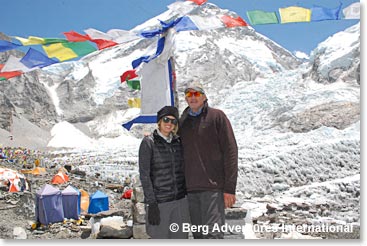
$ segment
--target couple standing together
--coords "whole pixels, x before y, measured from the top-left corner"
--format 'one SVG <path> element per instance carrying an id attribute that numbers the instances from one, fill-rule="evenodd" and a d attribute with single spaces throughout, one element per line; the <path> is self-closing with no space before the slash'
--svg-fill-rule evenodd
<path id="1" fill-rule="evenodd" d="M 157 118 L 158 126 L 152 135 L 143 138 L 139 151 L 139 171 L 145 199 L 146 209 L 146 228 L 148 235 L 152 238 L 188 238 L 188 231 L 183 230 L 183 224 L 190 224 L 197 227 L 205 226 L 209 228 L 208 233 L 197 231 L 192 233 L 195 239 L 204 238 L 223 238 L 225 233 L 211 230 L 216 225 L 225 225 L 225 214 L 224 209 L 233 205 L 236 201 L 235 194 L 237 178 L 238 160 L 238 149 L 232 127 L 227 117 L 222 111 L 209 107 L 203 86 L 195 82 L 188 85 L 185 91 L 185 99 L 188 104 L 180 119 L 177 108 L 168 105 L 158 111 Z M 169 226 L 175 222 L 178 226 L 178 232 L 173 232 Z"/>

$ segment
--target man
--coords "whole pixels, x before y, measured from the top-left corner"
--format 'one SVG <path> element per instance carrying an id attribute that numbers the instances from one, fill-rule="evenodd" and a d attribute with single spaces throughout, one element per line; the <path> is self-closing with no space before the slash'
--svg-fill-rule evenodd
<path id="1" fill-rule="evenodd" d="M 224 233 L 216 229 L 225 223 L 225 214 L 224 209 L 232 206 L 236 202 L 235 194 L 237 178 L 238 162 L 238 149 L 234 134 L 230 123 L 227 117 L 221 110 L 209 107 L 207 102 L 207 98 L 202 86 L 198 83 L 190 83 L 185 90 L 185 99 L 188 104 L 180 119 L 179 135 L 181 136 L 183 145 L 184 152 L 185 174 L 189 205 L 190 215 L 192 225 L 209 227 L 209 230 L 203 231 L 193 232 L 194 238 L 223 238 Z"/>

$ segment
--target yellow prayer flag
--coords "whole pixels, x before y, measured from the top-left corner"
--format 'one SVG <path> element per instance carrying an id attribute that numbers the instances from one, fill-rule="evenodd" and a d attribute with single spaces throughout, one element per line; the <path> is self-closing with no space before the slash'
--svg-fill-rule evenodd
<path id="1" fill-rule="evenodd" d="M 28 38 L 29 42 L 31 42 L 33 44 L 45 44 L 45 39 L 43 38 L 38 37 L 34 36 L 29 36 Z"/>
<path id="2" fill-rule="evenodd" d="M 304 8 L 295 6 L 290 6 L 292 7 L 283 8 L 279 8 L 279 12 L 281 19 L 281 23 L 301 22 L 310 22 L 311 20 L 311 10 L 309 9 Z"/>
<path id="3" fill-rule="evenodd" d="M 24 46 L 29 45 L 44 44 L 44 39 L 42 38 L 31 36 L 30 35 L 28 39 L 20 37 L 19 37 L 16 36 L 15 38 L 21 42 Z"/>
<path id="4" fill-rule="evenodd" d="M 29 36 L 27 39 L 25 38 L 15 36 L 14 38 L 15 38 L 21 42 L 23 46 L 32 45 L 46 44 L 59 43 L 63 43 L 68 41 L 66 39 L 54 38 L 44 38 L 33 36 Z"/>
<path id="5" fill-rule="evenodd" d="M 129 98 L 128 101 L 128 106 L 132 108 L 141 108 L 141 99 L 139 98 Z"/>
<path id="6" fill-rule="evenodd" d="M 71 49 L 66 47 L 61 43 L 57 43 L 46 46 L 42 46 L 44 50 L 49 58 L 55 57 L 56 58 L 60 61 L 63 61 L 71 59 L 78 57 L 78 55 Z"/>

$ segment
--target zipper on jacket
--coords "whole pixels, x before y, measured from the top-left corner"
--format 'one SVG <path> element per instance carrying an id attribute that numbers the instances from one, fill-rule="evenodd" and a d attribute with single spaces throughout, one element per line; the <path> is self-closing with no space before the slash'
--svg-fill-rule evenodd
<path id="1" fill-rule="evenodd" d="M 171 154 L 172 152 L 171 158 L 172 162 L 171 160 L 172 168 L 172 174 L 174 189 L 174 200 L 178 199 L 177 198 L 177 187 L 175 173 L 175 154 L 174 147 L 172 145 L 175 143 L 171 143 L 168 147 L 169 147 Z"/>

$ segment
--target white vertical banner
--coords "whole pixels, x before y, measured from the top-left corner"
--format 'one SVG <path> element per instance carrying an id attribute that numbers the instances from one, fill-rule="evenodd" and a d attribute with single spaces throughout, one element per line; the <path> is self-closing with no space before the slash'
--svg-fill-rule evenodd
<path id="1" fill-rule="evenodd" d="M 141 87 L 141 115 L 156 115 L 159 110 L 164 106 L 171 105 L 170 73 L 169 75 L 168 61 L 161 65 L 157 58 L 147 63 L 143 63 L 143 68 L 139 71 Z"/>

